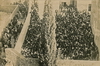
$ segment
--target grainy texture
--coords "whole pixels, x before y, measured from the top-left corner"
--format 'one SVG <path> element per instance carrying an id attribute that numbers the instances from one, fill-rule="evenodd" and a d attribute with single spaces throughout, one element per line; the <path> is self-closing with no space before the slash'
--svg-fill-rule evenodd
<path id="1" fill-rule="evenodd" d="M 17 39 L 15 36 L 10 37 L 9 36 L 9 29 L 6 33 L 5 36 L 10 38 L 8 40 L 4 39 L 4 42 L 1 43 L 6 44 L 12 44 L 12 45 L 16 44 L 15 49 L 6 49 L 6 55 L 9 60 L 11 60 L 10 63 L 15 65 L 13 66 L 40 66 L 38 65 L 43 66 L 100 66 L 100 65 L 99 61 L 93 61 L 94 60 L 99 60 L 100 56 L 100 33 L 100 28 L 99 23 L 100 25 L 100 18 L 99 20 L 100 15 L 99 10 L 100 12 L 100 4 L 99 6 L 100 0 L 58 0 L 52 0 L 53 1 L 51 4 L 50 0 L 38 0 L 40 2 L 35 3 L 33 2 L 37 0 L 6 0 L 0 0 L 0 6 L 3 5 L 11 5 L 13 4 L 11 3 L 16 2 L 12 5 L 16 4 L 23 2 L 27 4 L 28 1 L 31 1 L 31 3 L 29 3 L 29 5 L 34 3 L 35 4 L 36 5 L 35 9 L 31 11 L 32 6 L 29 11 L 29 16 L 27 16 L 27 12 L 24 12 L 25 11 L 22 6 L 19 10 L 21 10 L 22 14 L 22 16 L 18 18 L 28 17 L 25 23 L 23 28 L 26 30 L 23 30 L 17 29 L 21 31 L 21 33 L 19 36 L 17 44 L 14 41 L 14 37 Z M 27 53 L 22 55 L 24 55 L 23 57 L 20 53 L 22 48 L 23 43 L 28 45 L 28 50 L 23 50 Z M 8 8 L 7 8 L 10 13 L 11 11 L 12 15 L 11 15 L 10 19 L 11 18 L 8 22 L 12 19 L 16 20 L 14 22 L 19 21 L 13 18 L 15 16 L 17 9 L 15 9 L 15 10 L 12 14 L 13 7 L 12 9 Z M 63 7 L 61 6 L 63 12 L 58 11 L 58 13 L 56 10 L 56 18 L 58 19 L 55 19 L 55 10 L 60 8 L 60 6 L 58 6 L 62 3 L 64 6 L 68 6 L 67 7 Z M 88 12 L 92 15 L 89 15 L 88 16 L 87 12 L 83 14 L 82 10 L 89 11 L 87 10 L 91 10 L 93 10 Z M 35 24 L 31 24 L 33 23 L 29 24 L 32 25 L 34 26 L 29 26 L 29 29 L 28 27 L 29 23 L 32 22 Z M 75 11 L 73 7 L 73 6 L 79 8 Z M 14 32 L 13 34 L 16 35 L 15 33 L 17 33 L 16 29 L 14 29 L 15 34 Z M 91 9 L 91 5 L 90 8 L 89 5 L 90 3 L 90 6 L 92 1 L 92 9 Z M 30 15 L 34 16 L 34 18 L 31 17 L 31 21 L 30 19 Z M 61 57 L 59 58 L 58 59 L 58 55 L 60 56 L 61 53 Z M 12 66 L 13 65 L 7 64 L 8 66 Z M 0 7 L 0 9 L 4 8 L 6 7 Z M 3 11 L 7 11 L 5 8 Z M 38 4 L 38 9 L 36 9 Z M 71 6 L 68 5 L 71 3 Z M 90 16 L 91 16 L 93 17 L 90 18 Z M 28 56 L 27 57 L 27 58 L 24 57 Z M 28 57 L 29 55 L 30 57 L 30 58 Z M 9 63 L 9 62 L 10 61 L 6 62 Z M 35 12 L 36 14 L 33 13 Z M 56 29 L 56 34 L 55 32 Z M 25 43 L 24 41 L 25 38 Z M 58 54 L 55 53 L 57 52 Z M 67 1 L 67 5 L 66 3 Z M 67 13 L 66 11 L 67 9 Z M 57 24 L 57 28 L 56 26 Z M 14 31 L 10 31 L 12 32 Z M 4 35 L 3 37 L 5 37 Z M 59 51 L 60 49 L 60 53 Z M 3 54 L 2 52 L 1 54 Z M 91 59 L 92 61 L 90 61 Z M 1 62 L 3 62 L 2 60 Z M 24 2 L 25 1 L 27 2 Z M 24 5 L 25 7 L 25 4 Z M 35 10 L 37 11 L 34 11 Z M 77 12 L 79 13 L 76 13 Z M 86 16 L 83 16 L 84 15 Z M 66 16 L 68 17 L 65 17 Z M 91 22 L 90 20 L 91 19 Z M 18 23 L 19 25 L 19 22 Z M 30 35 L 27 35 L 28 34 Z M 29 39 L 26 39 L 27 38 Z M 59 39 L 61 40 L 58 40 Z M 33 50 L 30 50 L 31 49 Z M 37 58 L 34 58 L 35 57 Z M 65 59 L 67 60 L 64 60 Z M 84 60 L 86 61 L 83 61 Z"/>
<path id="2" fill-rule="evenodd" d="M 6 58 L 10 60 L 12 62 L 13 66 L 39 66 L 38 61 L 40 61 L 36 58 L 26 58 L 16 51 L 17 50 L 11 49 L 6 49 Z"/>
<path id="3" fill-rule="evenodd" d="M 47 42 L 45 42 L 45 46 L 46 50 L 45 49 L 45 54 L 43 54 L 44 56 L 44 60 L 45 64 L 42 66 L 55 66 L 56 60 L 56 43 L 55 36 L 56 36 L 55 32 L 56 26 L 54 16 L 54 14 L 52 10 L 53 6 L 52 8 L 52 1 L 54 0 L 45 0 L 44 11 L 43 21 L 44 23 L 44 35 L 45 33 L 44 38 L 46 39 L 43 39 Z"/>

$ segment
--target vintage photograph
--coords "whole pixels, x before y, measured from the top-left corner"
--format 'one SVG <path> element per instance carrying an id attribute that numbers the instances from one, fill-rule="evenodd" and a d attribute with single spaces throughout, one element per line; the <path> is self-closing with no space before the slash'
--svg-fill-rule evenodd
<path id="1" fill-rule="evenodd" d="M 0 66 L 100 66 L 100 19 L 100 0 L 0 0 Z"/>

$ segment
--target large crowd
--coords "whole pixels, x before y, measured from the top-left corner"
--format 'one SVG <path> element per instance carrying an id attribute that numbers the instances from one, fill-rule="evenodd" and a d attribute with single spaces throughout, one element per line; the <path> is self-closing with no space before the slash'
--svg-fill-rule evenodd
<path id="1" fill-rule="evenodd" d="M 16 42 L 21 31 L 23 25 L 26 17 L 27 15 L 27 11 L 28 11 L 23 4 L 19 4 L 19 10 L 10 22 L 6 27 L 5 29 L 4 27 L 4 30 L 2 34 L 1 41 L 3 45 L 3 47 L 8 48 L 9 47 L 10 48 L 14 48 Z"/>
<path id="2" fill-rule="evenodd" d="M 65 59 L 83 60 L 98 60 L 98 48 L 95 43 L 94 40 L 94 35 L 93 35 L 90 23 L 90 19 L 91 15 L 87 12 L 86 11 L 82 12 L 78 12 L 76 8 L 72 6 L 68 5 L 70 6 L 66 7 L 63 11 L 62 10 L 60 14 L 56 14 L 56 23 L 57 25 L 56 34 L 57 48 L 61 50 L 61 53 L 60 58 Z"/>
<path id="3" fill-rule="evenodd" d="M 41 38 L 41 21 L 37 12 L 37 8 L 36 10 L 34 6 L 32 6 L 31 10 L 31 14 L 30 25 L 29 25 L 27 33 L 24 41 L 22 51 L 22 55 L 26 56 L 24 57 L 33 58 L 37 58 L 39 54 L 39 46 L 41 43 L 40 39 L 41 41 L 40 36 Z"/>
<path id="4" fill-rule="evenodd" d="M 19 5 L 19 11 L 18 11 L 8 24 L 3 30 L 2 35 L 0 38 L 0 65 L 2 66 L 6 66 L 4 65 L 8 62 L 4 59 L 5 57 L 5 48 L 14 48 L 15 46 L 15 44 L 17 40 L 22 28 L 27 15 L 28 10 L 28 6 L 25 5 L 21 3 L 19 4 L 18 3 L 15 5 Z"/>
<path id="5" fill-rule="evenodd" d="M 17 14 L 13 19 L 12 21 L 11 19 L 11 21 L 5 29 L 3 34 L 2 37 L 2 42 L 4 46 L 4 47 L 8 48 L 7 47 L 11 48 L 12 46 L 12 41 L 14 45 L 14 43 L 15 43 L 17 39 L 23 25 L 22 23 L 20 24 L 16 23 L 18 22 Z"/>
<path id="6" fill-rule="evenodd" d="M 93 35 L 90 23 L 90 19 L 91 15 L 87 12 L 86 11 L 82 12 L 77 11 L 77 8 L 73 7 L 75 6 L 70 6 L 65 7 L 60 13 L 56 13 L 55 19 L 56 21 L 56 35 L 57 49 L 61 51 L 60 57 L 61 59 L 80 60 L 98 60 L 99 55 L 98 48 L 95 43 L 94 39 L 94 35 Z M 46 20 L 44 19 L 40 20 L 38 13 L 38 7 L 36 6 L 37 4 L 33 6 L 32 5 L 31 12 L 30 25 L 29 25 L 27 33 L 22 47 L 22 52 L 21 50 L 22 55 L 23 55 L 28 58 L 39 58 L 41 62 L 42 65 L 42 63 L 46 63 L 45 60 L 47 60 L 47 56 L 46 58 L 45 55 L 47 48 L 45 36 L 46 33 L 45 32 L 46 29 L 44 28 L 45 24 L 43 20 Z M 19 20 L 22 19 L 26 18 L 27 14 L 27 7 L 24 6 L 26 5 L 20 4 L 19 5 L 19 11 L 14 17 L 8 25 L 4 30 L 2 34 L 2 37 L 0 41 L 2 42 L 3 46 L 3 47 L 8 48 L 14 48 L 19 35 L 23 26 L 23 24 L 21 21 L 19 24 Z M 5 63 L 6 63 L 6 61 L 2 61 Z M 41 60 L 42 58 L 42 62 Z"/>
<path id="7" fill-rule="evenodd" d="M 60 13 L 56 13 L 55 20 L 56 18 L 56 27 L 57 25 L 56 32 L 56 37 L 57 45 L 57 49 L 60 49 L 61 53 L 60 58 L 65 59 L 83 60 L 98 60 L 99 55 L 98 48 L 95 43 L 94 40 L 94 35 L 93 35 L 90 23 L 90 17 L 91 17 L 90 13 L 86 12 L 87 11 L 81 12 L 77 11 L 77 8 L 74 7 L 69 5 L 65 8 Z M 25 40 L 23 45 L 22 54 L 26 57 L 36 58 L 43 57 L 45 56 L 40 55 L 44 53 L 45 53 L 46 49 L 45 44 L 45 38 L 43 38 L 45 34 L 44 29 L 45 24 L 43 22 L 45 21 L 41 20 L 40 19 L 37 11 L 38 10 L 33 7 L 31 11 L 31 18 L 30 23 L 27 34 L 26 35 Z M 42 59 L 43 61 L 43 58 Z"/>
<path id="8" fill-rule="evenodd" d="M 31 13 L 30 11 L 31 14 L 30 25 L 29 25 L 27 33 L 23 44 L 22 50 L 21 54 L 22 52 L 22 55 L 28 58 L 38 58 L 39 60 L 39 62 L 40 66 L 44 66 L 44 64 L 46 64 L 47 64 L 45 60 L 46 59 L 47 59 L 45 55 L 45 53 L 47 53 L 46 43 L 45 39 L 46 41 L 45 36 L 45 30 L 44 29 L 45 23 L 43 23 L 44 21 L 44 19 L 41 20 L 39 17 L 37 4 L 35 3 L 36 4 L 31 7 Z M 46 66 L 48 65 L 46 65 L 45 65 Z"/>

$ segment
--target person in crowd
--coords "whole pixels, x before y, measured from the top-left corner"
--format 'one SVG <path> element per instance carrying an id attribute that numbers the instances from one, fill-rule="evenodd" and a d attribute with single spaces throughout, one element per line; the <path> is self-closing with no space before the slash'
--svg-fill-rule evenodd
<path id="1" fill-rule="evenodd" d="M 66 10 L 68 11 L 63 11 L 59 14 L 56 14 L 56 22 L 57 26 L 56 31 L 56 38 L 58 46 L 57 48 L 61 48 L 61 50 L 64 58 L 64 56 L 65 56 L 70 59 L 81 60 L 97 60 L 98 55 L 99 53 L 98 54 L 98 49 L 96 45 L 95 44 L 94 39 L 94 35 L 93 35 L 90 23 L 90 17 L 91 15 L 85 11 L 83 12 L 78 12 L 77 9 L 72 6 L 66 7 L 67 8 Z M 61 15 L 63 14 L 65 13 L 65 15 Z"/>
<path id="2" fill-rule="evenodd" d="M 23 16 L 23 19 L 26 18 L 27 15 L 26 14 L 28 10 L 26 9 L 25 5 L 21 3 L 19 4 L 19 3 L 15 3 L 15 5 L 19 5 L 19 10 L 20 12 L 17 12 L 13 19 L 11 21 L 4 30 L 2 35 L 2 38 L 1 39 L 2 41 L 1 42 L 3 43 L 3 46 L 5 46 L 7 49 L 9 46 L 10 48 L 13 47 L 14 48 L 14 45 L 12 45 L 12 43 L 14 41 L 14 44 L 15 44 L 18 38 L 19 35 L 20 33 L 24 23 L 20 23 L 19 25 L 18 22 L 20 20 L 20 17 L 22 15 Z M 12 36 L 14 37 L 12 38 Z M 12 46 L 11 45 L 12 45 Z"/>

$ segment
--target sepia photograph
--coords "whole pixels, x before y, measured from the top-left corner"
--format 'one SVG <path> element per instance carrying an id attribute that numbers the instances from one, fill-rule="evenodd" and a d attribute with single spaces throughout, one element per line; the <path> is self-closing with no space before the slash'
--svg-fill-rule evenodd
<path id="1" fill-rule="evenodd" d="M 0 0 L 0 66 L 100 66 L 100 19 L 100 0 Z"/>

